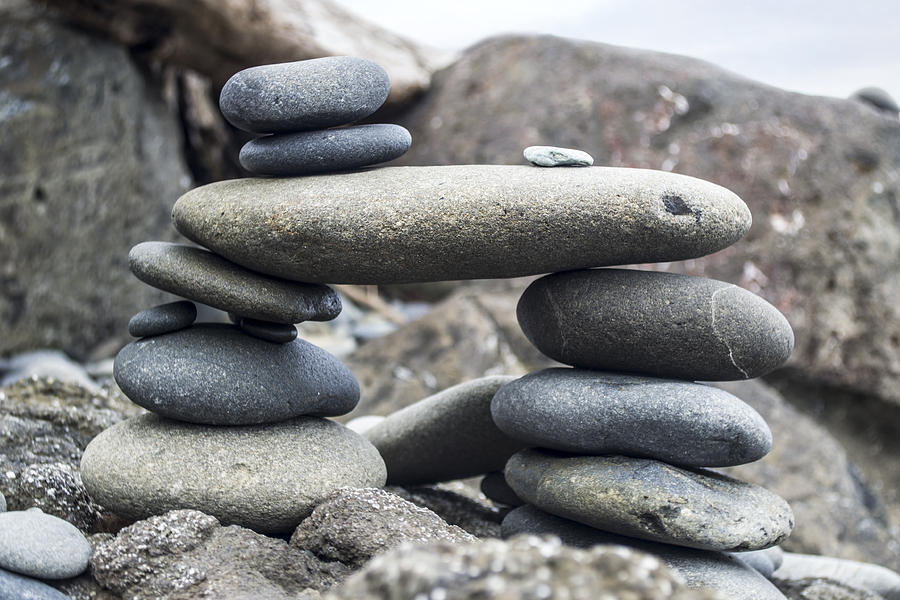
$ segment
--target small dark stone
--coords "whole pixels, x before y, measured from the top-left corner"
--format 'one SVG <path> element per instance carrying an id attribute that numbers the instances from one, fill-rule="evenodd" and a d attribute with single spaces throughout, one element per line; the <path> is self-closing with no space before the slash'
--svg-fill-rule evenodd
<path id="1" fill-rule="evenodd" d="M 326 321 L 335 318 L 342 309 L 340 298 L 335 291 L 325 285 L 290 282 L 251 271 L 204 249 L 184 245 L 161 242 L 144 242 L 133 247 L 129 254 L 129 264 L 132 272 L 147 284 L 241 316 L 280 323 L 291 324 L 309 320 Z"/>
<path id="2" fill-rule="evenodd" d="M 371 124 L 351 127 L 303 132 L 279 134 L 255 139 L 244 145 L 239 154 L 240 163 L 247 170 L 258 175 L 294 176 L 354 169 L 393 160 L 404 154 L 411 146 L 411 137 L 408 131 L 401 126 L 388 124 Z"/>
<path id="3" fill-rule="evenodd" d="M 134 315 L 129 322 L 128 327 L 129 334 L 134 337 L 147 337 L 175 331 L 188 327 L 196 320 L 197 312 L 196 306 L 191 301 L 178 301 L 156 306 L 142 311 Z"/>
<path id="4" fill-rule="evenodd" d="M 238 317 L 238 322 L 240 329 L 249 335 L 264 340 L 275 343 L 284 344 L 292 341 L 297 338 L 298 333 L 295 325 L 290 325 L 259 320 L 246 317 Z"/>
<path id="5" fill-rule="evenodd" d="M 777 309 L 761 298 L 735 285 L 715 280 L 670 273 L 619 269 L 593 269 L 551 274 L 535 281 L 524 291 L 517 308 L 518 323 L 530 341 L 544 354 L 563 363 L 587 369 L 638 372 L 664 377 L 709 381 L 749 379 L 763 375 L 784 363 L 791 354 L 794 338 L 790 325 Z"/>
<path id="6" fill-rule="evenodd" d="M 316 59 L 252 67 L 234 74 L 222 88 L 219 103 L 223 114 L 230 123 L 243 130 L 258 133 L 271 133 L 320 129 L 349 123 L 369 116 L 385 102 L 390 88 L 390 79 L 382 67 L 369 59 L 346 56 L 335 56 Z"/>
<path id="7" fill-rule="evenodd" d="M 684 466 L 729 466 L 753 462 L 765 456 L 771 447 L 772 435 L 764 420 L 755 410 L 738 398 L 720 389 L 687 381 L 567 368 L 551 368 L 531 373 L 500 388 L 492 400 L 491 409 L 494 422 L 504 433 L 529 445 L 582 454 L 617 454 L 655 459 Z"/>
<path id="8" fill-rule="evenodd" d="M 486 474 L 480 483 L 480 488 L 483 494 L 492 501 L 509 506 L 517 507 L 525 504 L 516 494 L 508 484 L 505 479 L 503 472 L 496 471 Z"/>
<path id="9" fill-rule="evenodd" d="M 300 339 L 284 344 L 272 344 L 244 334 L 229 324 L 199 324 L 180 331 L 138 340 L 127 345 L 116 355 L 114 376 L 121 389 L 132 401 L 160 415 L 183 421 L 216 425 L 244 425 L 277 422 L 303 415 L 335 416 L 347 413 L 355 407 L 359 398 L 359 386 L 349 369 L 326 351 Z"/>
<path id="10" fill-rule="evenodd" d="M 858 90 L 851 95 L 850 98 L 868 104 L 881 111 L 891 114 L 896 117 L 900 112 L 900 106 L 897 102 L 886 90 L 874 86 L 870 86 Z"/>

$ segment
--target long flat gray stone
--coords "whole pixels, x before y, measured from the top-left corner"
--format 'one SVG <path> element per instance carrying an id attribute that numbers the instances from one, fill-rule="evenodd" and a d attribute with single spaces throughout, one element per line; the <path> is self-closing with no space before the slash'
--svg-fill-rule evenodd
<path id="1" fill-rule="evenodd" d="M 772 442 L 771 432 L 760 415 L 740 399 L 720 389 L 687 381 L 567 368 L 553 368 L 531 373 L 500 388 L 492 401 L 491 410 L 494 422 L 504 433 L 529 445 L 582 454 L 615 454 L 656 459 L 678 465 L 700 467 L 732 466 L 756 461 L 768 453 Z"/>
<path id="2" fill-rule="evenodd" d="M 189 424 L 165 419 L 153 414 L 145 414 L 115 425 L 94 438 L 85 450 L 81 463 L 82 478 L 91 497 L 104 507 L 124 517 L 136 520 L 178 509 L 195 509 L 215 517 L 224 523 L 241 525 L 264 533 L 289 532 L 333 491 L 341 487 L 382 487 L 385 481 L 385 466 L 376 449 L 362 437 L 335 422 L 315 417 L 303 417 L 275 424 L 228 427 Z"/>
<path id="3" fill-rule="evenodd" d="M 134 275 L 149 285 L 241 316 L 278 323 L 291 324 L 309 320 L 326 321 L 335 318 L 342 309 L 340 298 L 335 291 L 324 285 L 308 284 L 281 280 L 248 270 L 204 249 L 165 242 L 143 242 L 133 247 L 129 253 L 129 266 Z"/>
<path id="4" fill-rule="evenodd" d="M 219 182 L 194 189 L 178 199 L 172 213 L 178 231 L 230 260 L 254 270 L 298 281 L 368 284 L 511 277 L 607 265 L 679 260 L 706 255 L 731 245 L 748 231 L 752 219 L 746 205 L 733 193 L 717 185 L 687 176 L 650 170 L 597 167 L 574 169 L 538 169 L 528 166 L 462 165 L 458 166 L 390 167 L 366 172 L 283 179 L 244 179 Z"/>
<path id="5" fill-rule="evenodd" d="M 522 295 L 517 307 L 517 317 L 523 332 L 542 353 L 563 363 L 587 369 L 634 372 L 674 378 L 710 381 L 749 379 L 763 375 L 784 363 L 793 350 L 794 336 L 789 323 L 777 309 L 758 296 L 733 284 L 704 278 L 670 273 L 620 269 L 591 269 L 545 276 L 533 282 Z"/>
<path id="6" fill-rule="evenodd" d="M 574 456 L 536 448 L 521 451 L 512 456 L 506 466 L 505 477 L 510 486 L 521 499 L 549 513 L 618 534 L 664 543 L 707 550 L 736 551 L 756 550 L 780 544 L 789 535 L 794 523 L 791 509 L 782 498 L 757 485 L 739 481 L 711 471 L 684 469 L 653 460 L 618 456 Z"/>

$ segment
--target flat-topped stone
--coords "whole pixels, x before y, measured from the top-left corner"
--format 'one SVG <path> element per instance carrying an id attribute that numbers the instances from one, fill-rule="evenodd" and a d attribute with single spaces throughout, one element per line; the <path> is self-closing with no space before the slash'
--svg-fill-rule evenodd
<path id="1" fill-rule="evenodd" d="M 239 156 L 240 163 L 246 170 L 260 175 L 295 176 L 355 169 L 392 160 L 402 155 L 409 149 L 412 140 L 408 131 L 399 125 L 385 124 L 370 124 L 357 126 L 305 132 L 279 134 L 258 138 L 250 141 L 242 147 Z"/>
<path id="2" fill-rule="evenodd" d="M 334 421 L 313 417 L 302 417 L 281 423 L 258 426 L 221 427 L 189 424 L 170 420 L 151 414 L 145 414 L 115 425 L 94 438 L 85 450 L 81 464 L 82 477 L 89 494 L 102 506 L 125 517 L 136 520 L 178 509 L 195 509 L 216 517 L 224 523 L 238 524 L 265 533 L 290 531 L 333 491 L 341 487 L 382 487 L 385 481 L 384 464 L 376 449 L 362 437 Z"/>
<path id="3" fill-rule="evenodd" d="M 222 88 L 219 101 L 223 116 L 236 127 L 250 132 L 265 133 L 319 129 L 346 124 L 369 116 L 382 105 L 388 96 L 390 80 L 384 68 L 369 59 L 346 56 L 335 56 L 308 60 L 250 67 L 233 75 Z"/>
<path id="4" fill-rule="evenodd" d="M 128 325 L 129 334 L 134 337 L 143 337 L 163 334 L 188 327 L 196 320 L 197 314 L 196 306 L 193 302 L 185 301 L 178 301 L 160 305 L 140 311 L 131 318 Z"/>
<path id="5" fill-rule="evenodd" d="M 278 323 L 237 316 L 235 324 L 244 332 L 251 336 L 274 343 L 278 343 L 282 344 L 290 342 L 297 338 L 298 332 L 294 325 Z"/>
<path id="6" fill-rule="evenodd" d="M 762 487 L 733 479 L 712 471 L 684 469 L 653 460 L 618 456 L 572 456 L 548 450 L 528 449 L 512 455 L 505 469 L 506 481 L 521 499 L 549 513 L 614 533 L 663 543 L 708 550 L 737 551 L 756 550 L 776 545 L 788 537 L 794 525 L 792 511 L 783 499 Z"/>
<path id="7" fill-rule="evenodd" d="M 514 452 L 524 447 L 523 443 L 512 439 L 498 429 L 491 417 L 490 406 L 492 398 L 499 388 L 515 378 L 508 376 L 490 376 L 459 384 L 397 411 L 364 431 L 363 435 L 378 449 L 385 461 L 389 484 L 396 485 L 431 483 L 465 478 L 500 469 Z"/>
<path id="8" fill-rule="evenodd" d="M 285 179 L 244 179 L 219 182 L 197 188 L 180 197 L 173 210 L 174 224 L 183 235 L 250 269 L 297 281 L 372 284 L 511 277 L 606 265 L 678 260 L 706 255 L 731 245 L 746 233 L 752 223 L 748 208 L 735 194 L 715 184 L 682 175 L 649 170 L 596 167 L 573 169 L 538 169 L 528 166 L 465 165 L 420 167 L 387 167 L 371 171 Z"/>
<path id="9" fill-rule="evenodd" d="M 785 600 L 784 595 L 764 577 L 742 561 L 734 554 L 680 547 L 627 537 L 603 531 L 547 513 L 529 504 L 510 511 L 503 520 L 501 528 L 504 539 L 525 533 L 536 534 L 552 534 L 558 536 L 564 544 L 580 548 L 588 548 L 602 544 L 611 544 L 635 548 L 660 558 L 666 566 L 680 574 L 691 589 L 714 589 L 730 600 Z"/>
<path id="10" fill-rule="evenodd" d="M 326 321 L 335 318 L 342 309 L 340 298 L 335 291 L 325 285 L 299 283 L 277 279 L 248 270 L 204 249 L 166 242 L 143 242 L 133 247 L 129 253 L 129 267 L 139 279 L 152 286 L 242 316 L 279 323 L 290 324 L 311 320 Z"/>
<path id="11" fill-rule="evenodd" d="M 760 376 L 783 364 L 791 354 L 794 340 L 791 326 L 778 310 L 761 298 L 735 285 L 715 280 L 670 273 L 620 269 L 594 269 L 548 275 L 531 283 L 521 297 L 517 309 L 518 322 L 528 339 L 544 354 L 563 363 L 587 369 L 637 372 L 666 377 L 710 381 L 747 379 Z"/>
<path id="12" fill-rule="evenodd" d="M 236 327 L 225 324 L 199 324 L 176 332 L 137 340 L 127 345 L 117 354 L 114 365 L 114 376 L 120 388 L 134 402 L 155 413 L 177 420 L 215 425 L 244 425 L 276 422 L 303 415 L 336 416 L 350 412 L 358 403 L 360 391 L 357 381 L 345 365 L 324 350 L 300 339 L 284 343 L 273 343 L 246 335 Z"/>
<path id="13" fill-rule="evenodd" d="M 615 454 L 656 459 L 684 466 L 730 466 L 756 461 L 768 453 L 772 442 L 771 431 L 760 415 L 740 399 L 720 389 L 687 381 L 567 368 L 551 368 L 532 373 L 505 385 L 494 396 L 491 407 L 494 422 L 504 433 L 529 445 L 582 454 Z"/>

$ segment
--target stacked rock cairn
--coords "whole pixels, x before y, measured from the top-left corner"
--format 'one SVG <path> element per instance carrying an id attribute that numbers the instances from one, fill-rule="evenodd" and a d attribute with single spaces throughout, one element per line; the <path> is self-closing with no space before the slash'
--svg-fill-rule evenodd
<path id="1" fill-rule="evenodd" d="M 129 324 L 129 333 L 138 339 L 122 349 L 115 359 L 114 376 L 121 389 L 133 401 L 151 412 L 109 428 L 89 444 L 82 459 L 82 477 L 89 492 L 104 508 L 136 520 L 178 508 L 195 508 L 225 521 L 272 533 L 290 531 L 320 502 L 338 487 L 379 487 L 385 484 L 385 466 L 377 450 L 361 436 L 325 417 L 342 415 L 356 407 L 361 390 L 347 367 L 325 351 L 298 338 L 297 322 L 334 319 L 342 309 L 340 297 L 327 285 L 290 281 L 245 268 L 201 247 L 147 241 L 134 247 L 128 255 L 131 271 L 150 286 L 226 311 L 233 323 L 196 323 L 197 305 L 186 299 L 136 313 Z M 390 84 L 386 72 L 377 64 L 361 58 L 334 57 L 246 69 L 232 77 L 223 88 L 219 104 L 228 121 L 246 131 L 269 134 L 246 143 L 239 157 L 245 169 L 263 175 L 303 175 L 358 168 L 396 158 L 410 148 L 410 133 L 396 125 L 339 126 L 370 116 L 386 100 Z M 254 202 L 255 194 L 249 189 L 244 200 Z M 221 212 L 229 210 L 227 199 L 221 199 Z"/>

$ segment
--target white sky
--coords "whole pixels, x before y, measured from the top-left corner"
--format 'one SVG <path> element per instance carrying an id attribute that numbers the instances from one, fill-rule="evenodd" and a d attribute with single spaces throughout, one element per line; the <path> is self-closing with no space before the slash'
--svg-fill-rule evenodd
<path id="1" fill-rule="evenodd" d="M 646 0 L 457 0 L 450 2 L 419 0 L 336 0 L 351 11 L 418 42 L 451 50 L 461 49 L 488 36 L 503 33 L 544 33 L 695 56 L 762 82 L 805 93 L 845 97 L 857 89 L 871 85 L 882 87 L 900 102 L 900 0 Z"/>

